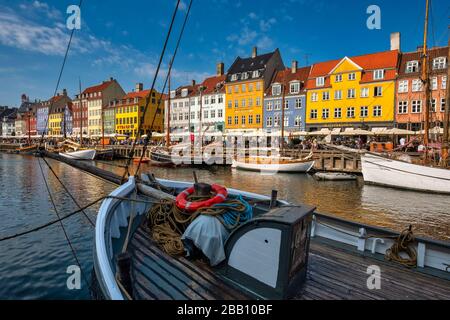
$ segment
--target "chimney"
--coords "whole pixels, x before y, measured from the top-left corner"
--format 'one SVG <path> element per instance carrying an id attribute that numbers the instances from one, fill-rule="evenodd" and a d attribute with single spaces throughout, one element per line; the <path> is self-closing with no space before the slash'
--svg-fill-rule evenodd
<path id="1" fill-rule="evenodd" d="M 291 71 L 292 73 L 296 73 L 298 68 L 298 62 L 297 60 L 293 60 L 292 62 Z"/>
<path id="2" fill-rule="evenodd" d="M 196 81 L 194 80 L 192 80 L 191 85 L 194 86 L 196 85 Z"/>
<path id="3" fill-rule="evenodd" d="M 396 50 L 400 51 L 401 49 L 400 45 L 401 37 L 400 32 L 393 32 L 395 33 L 391 33 L 390 38 L 390 50 Z"/>
<path id="4" fill-rule="evenodd" d="M 26 94 L 22 94 L 21 99 L 22 103 L 25 102 L 29 101 L 28 100 L 28 96 L 27 98 Z"/>
<path id="5" fill-rule="evenodd" d="M 114 81 L 114 78 L 112 77 L 111 76 L 109 81 Z"/>
<path id="6" fill-rule="evenodd" d="M 143 91 L 143 83 L 137 83 L 135 87 L 135 92 L 139 92 Z"/>
<path id="7" fill-rule="evenodd" d="M 256 58 L 257 56 L 257 47 L 255 47 L 257 46 L 253 47 L 252 54 L 252 58 Z"/>
<path id="8" fill-rule="evenodd" d="M 217 69 L 216 67 L 217 75 L 218 76 L 222 76 L 224 73 L 224 64 L 225 63 L 221 62 L 217 64 Z"/>
<path id="9" fill-rule="evenodd" d="M 63 95 L 66 96 L 67 96 L 67 90 L 65 89 L 63 89 Z"/>

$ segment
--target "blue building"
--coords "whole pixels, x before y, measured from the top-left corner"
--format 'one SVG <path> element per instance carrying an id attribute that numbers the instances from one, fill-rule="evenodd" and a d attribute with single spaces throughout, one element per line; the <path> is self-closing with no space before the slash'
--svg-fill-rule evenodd
<path id="1" fill-rule="evenodd" d="M 264 128 L 269 132 L 273 132 L 281 130 L 282 122 L 282 113 L 283 95 L 285 100 L 284 111 L 284 125 L 285 131 L 301 131 L 305 130 L 306 112 L 306 96 L 305 85 L 310 72 L 311 67 L 306 67 L 298 68 L 298 61 L 292 61 L 292 67 L 281 71 L 278 71 L 271 86 L 266 91 L 264 101 Z"/>
<path id="2" fill-rule="evenodd" d="M 48 134 L 48 123 L 47 125 L 48 117 L 48 112 L 49 108 L 46 104 L 42 104 L 37 108 L 36 119 L 36 127 L 37 133 L 38 135 L 42 135 L 43 133 Z"/>
<path id="3" fill-rule="evenodd" d="M 70 102 L 68 102 L 64 109 L 64 118 L 62 124 L 62 132 L 65 128 L 65 132 L 66 136 L 71 136 L 73 133 L 73 116 L 72 103 Z"/>

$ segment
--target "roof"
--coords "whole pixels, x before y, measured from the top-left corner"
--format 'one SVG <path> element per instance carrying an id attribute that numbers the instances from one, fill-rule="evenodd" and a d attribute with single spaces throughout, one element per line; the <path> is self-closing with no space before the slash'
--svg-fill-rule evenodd
<path id="1" fill-rule="evenodd" d="M 255 57 L 241 58 L 238 56 L 235 61 L 229 69 L 226 78 L 226 82 L 231 82 L 231 76 L 235 74 L 241 74 L 245 72 L 252 72 L 257 70 L 261 70 L 260 78 L 263 77 L 265 69 L 267 64 L 274 55 L 278 50 L 277 48 L 274 52 L 267 53 L 262 55 L 258 55 Z M 235 82 L 241 80 L 248 80 L 246 79 L 242 79 L 238 78 Z"/>
<path id="2" fill-rule="evenodd" d="M 116 81 L 114 80 L 108 80 L 110 81 L 105 81 L 101 84 L 86 88 L 82 93 L 83 94 L 88 94 L 97 92 L 101 92 L 110 86 L 108 85 L 110 85 Z"/>
<path id="3" fill-rule="evenodd" d="M 0 113 L 0 119 L 2 119 L 6 117 L 12 119 L 10 118 L 15 118 L 16 115 L 18 110 L 16 109 L 18 108 L 13 108 L 11 109 L 7 109 L 1 112 Z"/>
<path id="4" fill-rule="evenodd" d="M 178 87 L 175 91 L 175 97 L 171 99 L 175 99 L 186 98 L 191 97 L 199 95 L 199 89 L 201 86 L 201 84 L 197 84 L 193 85 L 183 86 Z M 188 91 L 188 95 L 185 97 L 181 97 L 181 94 L 184 89 L 187 89 Z"/>
<path id="5" fill-rule="evenodd" d="M 400 54 L 399 71 L 399 77 L 407 77 L 412 76 L 417 77 L 421 72 L 421 68 L 420 68 L 422 56 L 422 51 L 418 50 L 417 51 L 404 53 Z M 429 59 L 429 69 L 431 74 L 446 72 L 446 69 L 433 70 L 432 66 L 434 58 L 441 57 L 447 57 L 449 48 L 447 47 L 435 47 L 427 50 Z M 416 60 L 419 61 L 419 67 L 417 72 L 410 73 L 406 73 L 407 62 Z"/>
<path id="6" fill-rule="evenodd" d="M 305 89 L 305 85 L 311 70 L 311 66 L 297 68 L 297 72 L 293 73 L 291 68 L 287 68 L 283 70 L 276 73 L 273 83 L 284 83 L 288 84 L 288 83 L 293 81 L 297 81 L 304 82 L 300 89 L 300 93 L 303 93 Z M 266 91 L 266 96 L 272 96 L 272 88 L 270 85 Z M 285 94 L 289 94 L 289 85 L 284 86 Z"/>
<path id="7" fill-rule="evenodd" d="M 205 88 L 203 92 L 203 94 L 222 93 L 226 92 L 225 91 L 224 83 L 226 78 L 226 75 L 222 75 L 220 76 L 216 76 L 205 79 L 201 85 Z"/>
<path id="8" fill-rule="evenodd" d="M 311 69 L 310 75 L 307 82 L 307 88 L 312 89 L 317 88 L 315 79 L 319 77 L 325 77 L 325 84 L 319 88 L 325 88 L 330 87 L 330 80 L 328 76 L 331 71 L 342 61 L 346 58 L 350 60 L 359 66 L 363 69 L 361 83 L 365 83 L 374 81 L 372 72 L 366 72 L 379 69 L 386 69 L 384 81 L 389 80 L 394 80 L 396 76 L 396 69 L 398 64 L 399 52 L 398 50 L 390 50 L 392 51 L 387 51 L 350 57 L 337 60 L 332 60 L 320 63 L 314 64 Z"/>

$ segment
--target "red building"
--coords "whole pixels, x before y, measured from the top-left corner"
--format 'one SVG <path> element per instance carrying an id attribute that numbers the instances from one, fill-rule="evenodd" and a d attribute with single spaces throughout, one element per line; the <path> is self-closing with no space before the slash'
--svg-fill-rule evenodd
<path id="1" fill-rule="evenodd" d="M 82 128 L 83 135 L 87 137 L 88 133 L 88 93 L 84 93 L 76 95 L 75 100 L 73 100 L 72 108 L 72 112 L 73 120 L 72 118 L 73 130 L 73 134 L 79 137 Z"/>
<path id="2" fill-rule="evenodd" d="M 425 94 L 423 85 L 421 80 L 422 72 L 422 52 L 419 48 L 418 51 L 405 53 L 401 53 L 396 92 L 396 121 L 399 128 L 417 131 L 423 129 L 425 114 Z M 448 55 L 448 47 L 437 47 L 428 50 L 429 72 L 431 96 L 430 107 L 430 117 L 431 127 L 438 126 L 442 126 L 444 116 L 446 92 L 447 81 Z"/>

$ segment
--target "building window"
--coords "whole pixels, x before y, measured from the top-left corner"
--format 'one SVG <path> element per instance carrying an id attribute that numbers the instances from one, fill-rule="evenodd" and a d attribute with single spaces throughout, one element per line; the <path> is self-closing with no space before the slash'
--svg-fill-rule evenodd
<path id="1" fill-rule="evenodd" d="M 380 106 L 374 106 L 373 112 L 373 116 L 376 117 L 381 117 L 382 115 L 382 107 Z"/>
<path id="2" fill-rule="evenodd" d="M 243 80 L 249 79 L 248 78 L 248 74 L 249 73 L 246 72 L 242 73 L 241 78 Z"/>
<path id="3" fill-rule="evenodd" d="M 433 60 L 433 69 L 445 69 L 447 67 L 446 58 L 447 57 L 439 57 L 434 59 Z"/>
<path id="4" fill-rule="evenodd" d="M 342 114 L 342 112 L 341 108 L 335 108 L 334 111 L 334 118 L 341 118 Z"/>
<path id="5" fill-rule="evenodd" d="M 218 101 L 219 105 L 221 103 L 223 103 L 224 99 L 222 95 L 218 97 Z"/>
<path id="6" fill-rule="evenodd" d="M 242 84 L 241 88 L 241 92 L 244 93 L 246 92 L 246 85 L 244 84 Z"/>
<path id="7" fill-rule="evenodd" d="M 409 81 L 407 80 L 401 80 L 403 81 L 399 81 L 398 90 L 399 93 L 407 93 L 409 89 L 408 87 L 409 85 Z"/>
<path id="8" fill-rule="evenodd" d="M 239 86 L 236 85 L 234 88 L 234 92 L 237 93 L 239 92 Z"/>
<path id="9" fill-rule="evenodd" d="M 447 77 L 448 76 L 442 76 L 441 81 L 441 89 L 446 89 Z"/>
<path id="10" fill-rule="evenodd" d="M 365 118 L 368 117 L 368 107 L 366 106 L 362 106 L 360 109 L 360 116 L 361 118 Z"/>
<path id="11" fill-rule="evenodd" d="M 406 73 L 413 73 L 418 72 L 418 61 L 408 61 L 407 64 L 406 69 Z"/>
<path id="12" fill-rule="evenodd" d="M 335 78 L 335 82 L 342 82 L 342 74 L 338 74 L 340 75 L 336 75 Z"/>
<path id="13" fill-rule="evenodd" d="M 299 116 L 297 116 L 295 117 L 294 126 L 299 127 L 300 127 L 301 123 L 301 117 Z"/>
<path id="14" fill-rule="evenodd" d="M 272 101 L 268 101 L 266 107 L 267 111 L 272 111 L 273 109 L 273 103 Z"/>
<path id="15" fill-rule="evenodd" d="M 400 114 L 404 114 L 408 113 L 408 101 L 399 101 L 398 108 L 398 113 Z"/>
<path id="16" fill-rule="evenodd" d="M 253 70 L 252 77 L 253 78 L 257 78 L 261 75 L 260 74 L 259 70 L 255 70 L 254 72 Z M 259 90 L 258 88 L 257 90 Z"/>
<path id="17" fill-rule="evenodd" d="M 302 99 L 298 98 L 295 100 L 295 108 L 298 109 L 302 108 Z"/>
<path id="18" fill-rule="evenodd" d="M 253 91 L 253 84 L 249 84 L 248 87 L 248 91 L 251 92 Z"/>
<path id="19" fill-rule="evenodd" d="M 277 96 L 281 94 L 281 85 L 277 84 L 276 84 L 272 86 L 272 95 Z"/>
<path id="20" fill-rule="evenodd" d="M 373 76 L 374 80 L 379 80 L 384 79 L 384 69 L 377 69 L 379 70 L 374 70 L 373 72 Z"/>
<path id="21" fill-rule="evenodd" d="M 323 91 L 322 94 L 322 100 L 324 101 L 328 101 L 330 97 L 329 92 L 330 91 Z"/>
<path id="22" fill-rule="evenodd" d="M 281 116 L 277 115 L 274 117 L 274 127 L 279 127 L 280 125 L 280 117 Z"/>
<path id="23" fill-rule="evenodd" d="M 434 98 L 430 100 L 431 112 L 436 112 L 436 99 Z"/>
<path id="24" fill-rule="evenodd" d="M 437 90 L 438 88 L 438 78 L 436 77 L 432 77 L 431 80 L 431 90 Z"/>
<path id="25" fill-rule="evenodd" d="M 354 99 L 356 95 L 355 94 L 355 89 L 348 89 L 347 98 L 352 99 L 353 97 Z"/>
<path id="26" fill-rule="evenodd" d="M 231 77 L 231 81 L 236 81 L 238 77 L 238 75 L 237 74 L 233 74 Z"/>
<path id="27" fill-rule="evenodd" d="M 318 100 L 318 94 L 317 92 L 313 92 L 311 95 L 311 101 L 313 102 L 317 102 Z"/>
<path id="28" fill-rule="evenodd" d="M 262 83 L 258 82 L 256 84 L 256 91 L 260 91 L 261 89 L 261 84 Z"/>
<path id="29" fill-rule="evenodd" d="M 238 116 L 235 116 L 234 119 L 234 124 L 237 125 L 239 124 L 238 120 L 239 120 Z"/>
<path id="30" fill-rule="evenodd" d="M 290 92 L 291 94 L 295 94 L 299 93 L 300 89 L 300 84 L 299 82 L 295 82 L 290 84 Z"/>
<path id="31" fill-rule="evenodd" d="M 228 118 L 228 125 L 231 125 L 232 123 L 232 118 L 230 115 Z"/>
<path id="32" fill-rule="evenodd" d="M 323 86 L 324 86 L 325 78 L 323 77 L 320 77 L 316 78 L 316 86 L 320 87 Z"/>
<path id="33" fill-rule="evenodd" d="M 247 100 L 243 99 L 241 101 L 241 107 L 245 107 L 246 105 L 246 101 Z"/>
<path id="34" fill-rule="evenodd" d="M 260 115 L 256 115 L 256 124 L 260 124 L 261 122 L 261 116 Z"/>
<path id="35" fill-rule="evenodd" d="M 353 107 L 348 107 L 347 110 L 347 118 L 354 118 L 355 116 L 355 108 Z"/>
<path id="36" fill-rule="evenodd" d="M 227 93 L 230 94 L 232 93 L 232 86 L 228 86 L 227 89 Z"/>
<path id="37" fill-rule="evenodd" d="M 207 119 L 209 118 L 209 112 L 210 111 L 206 110 L 204 112 L 204 118 Z"/>
<path id="38" fill-rule="evenodd" d="M 281 102 L 280 100 L 276 100 L 275 103 L 274 110 L 281 110 Z"/>
<path id="39" fill-rule="evenodd" d="M 253 115 L 249 115 L 248 118 L 248 124 L 253 124 Z"/>
<path id="40" fill-rule="evenodd" d="M 191 120 L 193 120 L 195 119 L 195 112 L 191 112 L 191 116 L 190 114 Z"/>
<path id="41" fill-rule="evenodd" d="M 329 109 L 323 109 L 322 112 L 322 118 L 324 119 L 328 119 L 329 115 Z"/>
<path id="42" fill-rule="evenodd" d="M 335 90 L 334 93 L 334 99 L 337 100 L 341 100 L 342 98 L 342 90 Z"/>
<path id="43" fill-rule="evenodd" d="M 232 102 L 230 99 L 228 102 L 228 108 L 232 108 Z"/>
<path id="44" fill-rule="evenodd" d="M 235 108 L 238 108 L 239 106 L 238 100 L 235 100 L 234 104 Z"/>
<path id="45" fill-rule="evenodd" d="M 412 92 L 417 92 L 422 90 L 422 83 L 420 79 L 415 79 L 413 80 L 412 81 Z"/>
<path id="46" fill-rule="evenodd" d="M 354 73 L 349 73 L 348 76 L 348 80 L 352 80 L 351 81 L 356 79 L 356 74 Z"/>
<path id="47" fill-rule="evenodd" d="M 374 86 L 374 97 L 378 97 L 382 96 L 382 89 L 384 89 L 380 86 L 376 86 L 375 88 Z"/>
<path id="48" fill-rule="evenodd" d="M 284 125 L 285 127 L 289 127 L 289 116 L 285 116 L 284 119 Z"/>
<path id="49" fill-rule="evenodd" d="M 441 112 L 445 112 L 446 100 L 445 98 L 441 98 L 440 109 Z"/>
<path id="50" fill-rule="evenodd" d="M 242 123 L 240 124 L 245 125 L 246 123 L 246 118 L 247 117 L 243 116 L 241 118 Z"/>
<path id="51" fill-rule="evenodd" d="M 261 104 L 261 99 L 262 98 L 258 97 L 256 99 L 256 106 L 260 106 Z"/>
<path id="52" fill-rule="evenodd" d="M 267 117 L 266 120 L 266 127 L 272 127 L 272 117 Z"/>
<path id="53" fill-rule="evenodd" d="M 223 117 L 223 110 L 219 109 L 218 112 L 218 117 L 221 118 Z"/>

